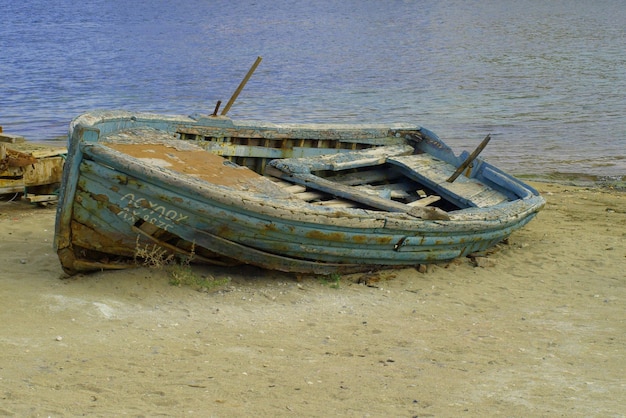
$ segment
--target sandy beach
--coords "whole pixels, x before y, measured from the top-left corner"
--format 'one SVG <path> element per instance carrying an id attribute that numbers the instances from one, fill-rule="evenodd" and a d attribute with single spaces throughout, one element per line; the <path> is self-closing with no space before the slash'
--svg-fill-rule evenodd
<path id="1" fill-rule="evenodd" d="M 209 292 L 171 285 L 167 269 L 146 268 L 65 277 L 52 247 L 55 210 L 13 201 L 0 201 L 1 265 L 0 416 L 203 416 L 269 416 L 524 417 L 626 417 L 626 192 L 602 188 L 585 188 L 548 183 L 533 183 L 549 202 L 537 218 L 477 264 L 469 258 L 419 271 L 413 269 L 389 270 L 370 275 L 342 275 L 336 283 L 317 277 L 299 277 L 247 267 L 230 268 L 194 267 L 196 274 L 228 282 Z"/>

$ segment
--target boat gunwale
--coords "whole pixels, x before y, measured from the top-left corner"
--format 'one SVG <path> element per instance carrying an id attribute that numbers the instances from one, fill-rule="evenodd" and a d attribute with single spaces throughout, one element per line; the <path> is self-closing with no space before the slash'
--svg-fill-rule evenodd
<path id="1" fill-rule="evenodd" d="M 229 129 L 248 129 L 261 131 L 274 131 L 283 136 L 290 133 L 297 136 L 293 137 L 300 140 L 300 136 L 310 138 L 311 134 L 317 132 L 323 132 L 325 136 L 332 132 L 345 136 L 350 134 L 354 138 L 383 138 L 388 137 L 390 131 L 413 131 L 418 132 L 422 130 L 422 126 L 406 123 L 283 123 L 279 124 L 265 121 L 253 120 L 235 120 L 221 116 L 195 115 L 188 116 L 176 115 L 165 115 L 142 112 L 136 112 L 121 110 L 102 110 L 85 113 L 78 116 L 70 122 L 69 133 L 70 139 L 77 128 L 99 129 L 102 136 L 119 129 L 126 124 L 130 127 L 140 125 L 161 129 L 173 133 L 180 129 L 201 129 L 209 123 L 216 129 L 222 128 Z M 111 125 L 113 129 L 100 129 L 106 125 Z M 326 136 L 323 139 L 334 139 Z M 168 129 L 164 129 L 167 125 Z"/>

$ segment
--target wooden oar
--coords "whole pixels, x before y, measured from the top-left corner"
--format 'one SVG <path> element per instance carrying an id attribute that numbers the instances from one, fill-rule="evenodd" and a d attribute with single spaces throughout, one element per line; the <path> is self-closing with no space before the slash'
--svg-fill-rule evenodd
<path id="1" fill-rule="evenodd" d="M 486 146 L 491 138 L 489 133 L 481 143 L 468 157 L 456 170 L 446 181 L 451 183 L 458 178 L 461 173 L 468 167 Z"/>
<path id="2" fill-rule="evenodd" d="M 254 63 L 238 87 L 234 93 L 221 113 L 221 115 L 225 115 L 230 109 L 236 99 L 252 75 L 253 73 L 260 63 L 263 58 L 259 56 Z"/>

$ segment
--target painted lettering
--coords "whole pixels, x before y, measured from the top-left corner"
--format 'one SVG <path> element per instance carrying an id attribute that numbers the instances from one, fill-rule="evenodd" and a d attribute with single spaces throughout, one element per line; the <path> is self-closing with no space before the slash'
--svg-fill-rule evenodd
<path id="1" fill-rule="evenodd" d="M 141 197 L 137 198 L 133 193 L 128 193 L 120 198 L 121 202 L 127 201 L 127 203 L 118 214 L 125 222 L 133 223 L 140 218 L 144 221 L 155 225 L 167 231 L 174 227 L 173 222 L 178 223 L 188 219 L 189 217 L 174 209 L 168 208 L 162 205 L 158 202 L 154 202 L 148 199 Z"/>

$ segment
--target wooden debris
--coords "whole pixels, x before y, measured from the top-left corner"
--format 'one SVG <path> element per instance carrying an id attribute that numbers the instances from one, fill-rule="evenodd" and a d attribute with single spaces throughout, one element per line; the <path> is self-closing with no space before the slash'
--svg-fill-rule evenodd
<path id="1" fill-rule="evenodd" d="M 415 201 L 409 203 L 406 205 L 413 206 L 417 206 L 424 207 L 441 200 L 441 197 L 436 195 L 431 195 Z"/>
<path id="2" fill-rule="evenodd" d="M 33 203 L 42 206 L 46 206 L 50 204 L 57 203 L 58 201 L 58 194 L 42 194 L 42 195 L 26 193 L 24 197 L 29 203 Z"/>
<path id="3" fill-rule="evenodd" d="M 36 163 L 37 159 L 30 154 L 11 149 L 6 147 L 5 143 L 0 143 L 0 171 L 4 171 L 9 168 L 16 167 L 22 167 L 34 164 Z"/>
<path id="4" fill-rule="evenodd" d="M 45 143 L 11 142 L 10 148 L 5 141 L 0 141 L 0 194 L 19 193 L 29 194 L 31 198 L 40 202 L 52 202 L 57 197 L 43 197 L 39 200 L 34 196 L 41 193 L 47 195 L 60 185 L 64 161 L 64 155 L 67 151 L 66 147 L 43 144 Z M 0 134 L 6 137 L 7 134 Z"/>

